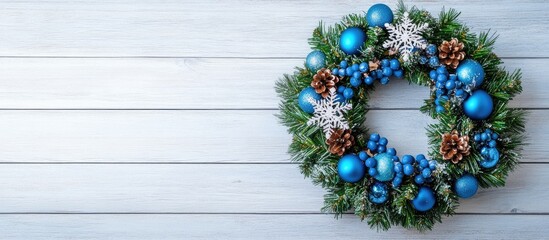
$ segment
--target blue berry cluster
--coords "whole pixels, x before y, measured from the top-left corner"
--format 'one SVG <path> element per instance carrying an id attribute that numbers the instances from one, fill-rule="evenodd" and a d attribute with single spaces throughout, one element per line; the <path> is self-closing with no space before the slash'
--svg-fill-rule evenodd
<path id="1" fill-rule="evenodd" d="M 475 134 L 473 138 L 474 138 L 475 143 L 476 143 L 481 147 L 487 146 L 491 148 L 495 148 L 497 144 L 497 142 L 496 142 L 499 137 L 499 135 L 491 130 L 492 129 L 485 129 L 485 131 L 484 132 Z"/>
<path id="2" fill-rule="evenodd" d="M 429 44 L 426 48 L 425 51 L 425 55 L 421 55 L 419 59 L 419 63 L 423 65 L 427 65 L 431 67 L 431 68 L 435 68 L 439 66 L 440 64 L 439 59 L 437 55 L 437 46 L 433 44 Z"/>
<path id="3" fill-rule="evenodd" d="M 490 129 L 486 129 L 484 132 L 475 134 L 473 138 L 475 142 L 480 148 L 480 152 L 483 159 L 479 162 L 480 166 L 487 169 L 496 166 L 499 161 L 500 154 L 496 147 L 497 145 L 497 140 L 499 137 L 499 135 Z"/>
<path id="4" fill-rule="evenodd" d="M 399 172 L 403 173 L 406 176 L 411 176 L 415 174 L 414 181 L 418 185 L 422 184 L 426 182 L 431 182 L 432 180 L 431 175 L 432 177 L 432 172 L 436 169 L 437 165 L 436 161 L 432 160 L 428 160 L 423 154 L 418 154 L 415 159 L 412 155 L 404 155 L 400 163 L 395 164 L 395 170 L 397 173 L 397 177 Z"/>
<path id="5" fill-rule="evenodd" d="M 383 137 L 376 133 L 372 133 L 374 134 L 371 134 L 368 142 L 366 146 L 370 151 L 373 154 L 380 153 L 384 153 L 386 152 L 392 155 L 396 155 L 396 149 L 392 148 L 387 149 L 387 146 L 388 142 L 387 138 Z"/>
<path id="6" fill-rule="evenodd" d="M 431 80 L 435 82 L 436 89 L 435 91 L 436 97 L 435 101 L 436 107 L 436 111 L 439 113 L 445 112 L 445 108 L 442 106 L 444 102 L 447 102 L 452 96 L 456 97 L 459 101 L 463 101 L 468 95 L 466 91 L 462 82 L 458 80 L 456 74 L 450 74 L 445 66 L 440 66 L 435 69 L 430 71 L 429 75 Z"/>

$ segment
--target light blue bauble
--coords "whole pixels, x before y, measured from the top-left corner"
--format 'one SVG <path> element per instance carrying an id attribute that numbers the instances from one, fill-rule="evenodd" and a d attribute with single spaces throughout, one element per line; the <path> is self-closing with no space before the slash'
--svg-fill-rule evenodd
<path id="1" fill-rule="evenodd" d="M 385 23 L 392 23 L 393 21 L 393 13 L 392 11 L 387 5 L 379 3 L 374 5 L 369 8 L 367 12 L 366 17 L 367 22 L 370 27 L 380 27 L 384 28 Z"/>
<path id="2" fill-rule="evenodd" d="M 474 60 L 466 59 L 459 64 L 456 70 L 456 74 L 458 78 L 464 85 L 468 85 L 474 88 L 480 86 L 484 80 L 485 74 L 484 70 L 481 64 Z"/>
<path id="3" fill-rule="evenodd" d="M 486 169 L 494 167 L 499 161 L 500 156 L 499 151 L 495 148 L 487 147 L 483 147 L 481 150 L 481 154 L 483 158 L 479 163 L 481 167 Z"/>
<path id="4" fill-rule="evenodd" d="M 491 114 L 493 110 L 493 101 L 491 97 L 488 93 L 483 90 L 476 90 L 463 102 L 463 110 L 466 116 L 473 120 L 484 120 L 488 118 Z"/>
<path id="5" fill-rule="evenodd" d="M 370 191 L 368 195 L 369 199 L 372 203 L 378 204 L 382 204 L 388 200 L 389 194 L 388 188 L 386 184 L 381 182 L 376 182 L 370 187 Z"/>
<path id="6" fill-rule="evenodd" d="M 461 177 L 457 179 L 454 185 L 454 189 L 457 195 L 461 198 L 469 198 L 475 195 L 478 189 L 478 182 L 476 178 L 472 175 L 470 174 L 466 174 Z"/>
<path id="7" fill-rule="evenodd" d="M 310 71 L 315 72 L 326 66 L 326 55 L 322 52 L 318 50 L 315 50 L 308 54 L 306 60 L 306 66 Z"/>
<path id="8" fill-rule="evenodd" d="M 341 33 L 340 40 L 339 39 L 340 48 L 342 51 L 349 55 L 357 54 L 363 45 L 367 38 L 367 37 L 365 33 L 361 28 L 355 27 L 350 27 L 345 30 Z"/>
<path id="9" fill-rule="evenodd" d="M 313 100 L 317 100 L 317 101 L 321 99 L 321 95 L 317 93 L 313 87 L 307 87 L 301 91 L 298 97 L 298 103 L 300 108 L 305 112 L 310 114 L 314 113 L 314 109 L 313 105 L 310 101 L 311 99 Z"/>
<path id="10" fill-rule="evenodd" d="M 338 173 L 341 179 L 347 182 L 352 183 L 357 182 L 363 178 L 365 174 L 365 166 L 358 156 L 354 154 L 347 154 L 340 159 L 338 163 Z"/>
<path id="11" fill-rule="evenodd" d="M 421 186 L 419 190 L 417 196 L 412 200 L 412 204 L 414 208 L 418 211 L 425 212 L 431 209 L 432 209 L 436 202 L 436 199 L 433 190 L 430 188 L 425 186 Z"/>
<path id="12" fill-rule="evenodd" d="M 385 181 L 389 181 L 393 179 L 394 175 L 394 168 L 393 155 L 391 155 L 386 153 L 382 153 L 374 156 L 374 157 L 377 161 L 376 167 L 377 173 L 374 177 L 376 180 L 384 182 Z"/>

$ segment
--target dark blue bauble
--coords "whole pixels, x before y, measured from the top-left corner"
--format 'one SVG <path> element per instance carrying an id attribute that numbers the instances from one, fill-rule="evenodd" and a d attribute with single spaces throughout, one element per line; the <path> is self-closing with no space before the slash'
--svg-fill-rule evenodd
<path id="1" fill-rule="evenodd" d="M 367 12 L 366 17 L 367 22 L 370 27 L 380 27 L 384 28 L 385 23 L 392 23 L 393 21 L 393 13 L 392 11 L 387 5 L 379 3 L 374 5 L 369 8 Z"/>
<path id="2" fill-rule="evenodd" d="M 435 205 L 436 201 L 436 199 L 433 190 L 430 188 L 425 186 L 421 186 L 419 190 L 417 196 L 412 200 L 412 204 L 414 208 L 418 211 L 424 212 L 430 210 Z"/>
<path id="3" fill-rule="evenodd" d="M 374 157 L 377 161 L 376 169 L 378 174 L 374 177 L 376 180 L 381 181 L 383 182 L 392 180 L 394 176 L 394 168 L 393 155 L 392 155 L 385 153 L 381 153 L 374 156 Z"/>
<path id="4" fill-rule="evenodd" d="M 326 55 L 322 52 L 318 50 L 315 50 L 308 54 L 306 60 L 306 66 L 310 71 L 315 72 L 326 66 Z"/>
<path id="5" fill-rule="evenodd" d="M 488 93 L 483 90 L 476 90 L 463 102 L 463 111 L 470 119 L 475 120 L 484 120 L 489 117 L 493 110 L 493 101 L 491 97 Z"/>
<path id="6" fill-rule="evenodd" d="M 357 54 L 363 45 L 367 38 L 365 32 L 361 29 L 357 27 L 350 27 L 343 31 L 341 34 L 339 42 L 340 46 L 340 49 L 344 52 L 349 55 Z"/>
<path id="7" fill-rule="evenodd" d="M 475 88 L 481 85 L 484 79 L 485 75 L 484 69 L 481 64 L 474 60 L 466 59 L 459 64 L 456 70 L 456 74 L 458 78 L 463 84 L 471 86 Z"/>
<path id="8" fill-rule="evenodd" d="M 483 147 L 481 150 L 481 154 L 483 158 L 484 159 L 479 162 L 480 166 L 486 169 L 494 167 L 499 161 L 500 156 L 499 152 L 496 148 L 488 147 Z"/>
<path id="9" fill-rule="evenodd" d="M 466 174 L 461 177 L 457 179 L 454 185 L 454 189 L 457 195 L 461 198 L 469 198 L 475 195 L 478 189 L 478 184 L 477 180 L 473 175 L 469 174 Z"/>
<path id="10" fill-rule="evenodd" d="M 317 100 L 317 101 L 321 99 L 321 95 L 317 93 L 313 87 L 307 87 L 300 92 L 298 99 L 298 103 L 301 109 L 305 112 L 310 114 L 314 113 L 314 109 L 313 105 L 310 101 L 311 99 L 313 100 Z"/>
<path id="11" fill-rule="evenodd" d="M 365 166 L 358 156 L 354 154 L 347 154 L 340 159 L 338 163 L 338 173 L 341 179 L 347 182 L 352 183 L 360 181 L 364 177 L 365 173 Z"/>
<path id="12" fill-rule="evenodd" d="M 377 204 L 381 204 L 387 201 L 389 196 L 389 192 L 388 188 L 386 184 L 381 182 L 376 182 L 370 187 L 370 191 L 368 195 L 370 201 L 373 203 Z"/>

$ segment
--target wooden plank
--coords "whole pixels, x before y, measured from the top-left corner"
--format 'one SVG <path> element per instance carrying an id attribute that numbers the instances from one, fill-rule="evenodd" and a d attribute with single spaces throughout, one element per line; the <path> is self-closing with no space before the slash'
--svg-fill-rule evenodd
<path id="1" fill-rule="evenodd" d="M 309 179 L 304 179 L 296 165 L 290 164 L 174 164 L 47 164 L 17 165 L 9 164 L 0 167 L 0 193 L 2 197 L 0 201 L 0 213 L 318 213 L 322 205 L 324 191 L 319 187 L 313 186 Z M 478 193 L 474 198 L 461 201 L 461 205 L 457 212 L 466 213 L 549 213 L 549 206 L 543 201 L 533 201 L 533 199 L 549 199 L 546 182 L 549 181 L 549 164 L 525 164 L 512 174 L 504 188 L 490 189 Z"/>
<path id="2" fill-rule="evenodd" d="M 309 50 L 307 39 L 320 20 L 332 25 L 347 13 L 361 13 L 377 1 L 349 1 L 334 5 L 332 1 L 217 1 L 211 0 L 173 1 L 169 0 L 150 2 L 124 0 L 120 1 L 75 1 L 71 2 L 47 1 L 3 1 L 0 10 L 0 43 L 0 55 L 5 56 L 192 56 L 207 57 L 304 57 Z M 519 2 L 513 1 L 432 1 L 426 0 L 412 3 L 437 15 L 443 6 L 455 8 L 462 12 L 461 20 L 478 32 L 491 29 L 502 35 L 497 44 L 497 53 L 507 57 L 549 57 L 549 49 L 531 46 L 545 41 L 546 36 L 538 31 L 549 24 L 546 13 L 549 8 L 545 1 L 532 0 Z M 396 4 L 396 0 L 388 3 L 393 8 Z"/>
<path id="3" fill-rule="evenodd" d="M 339 239 L 382 239 L 386 238 L 395 239 L 523 239 L 526 235 L 530 239 L 544 239 L 549 233 L 546 223 L 549 219 L 547 215 L 538 216 L 478 215 L 461 215 L 444 219 L 442 224 L 436 225 L 433 231 L 421 233 L 396 227 L 387 232 L 378 232 L 367 227 L 366 223 L 361 222 L 355 217 L 345 215 L 342 219 L 336 220 L 326 215 L 199 215 L 192 214 L 188 215 L 0 215 L 0 229 L 3 239 L 33 239 L 37 240 L 46 239 L 218 239 L 221 235 L 225 239 Z"/>
<path id="4" fill-rule="evenodd" d="M 197 109 L 212 108 L 276 108 L 279 101 L 274 90 L 274 82 L 285 73 L 291 72 L 295 66 L 302 64 L 303 60 L 289 59 L 171 59 L 145 58 L 136 59 L 90 58 L 0 58 L 0 108 L 12 109 L 47 108 L 63 109 L 70 108 L 114 109 L 171 108 Z M 512 70 L 518 68 L 523 69 L 523 81 L 524 93 L 511 102 L 512 107 L 543 108 L 549 107 L 549 85 L 545 83 L 545 66 L 549 64 L 549 59 L 505 59 L 506 67 Z M 370 102 L 372 108 L 419 108 L 430 93 L 427 88 L 408 84 L 405 80 L 395 79 L 387 86 L 379 86 Z"/>
<path id="5" fill-rule="evenodd" d="M 286 153 L 291 137 L 283 126 L 279 125 L 273 110 L 246 111 L 239 110 L 213 111 L 59 111 L 0 111 L 0 162 L 146 162 L 150 163 L 167 162 L 210 162 L 214 163 L 231 162 L 251 163 L 256 162 L 268 162 L 287 163 L 289 158 Z M 434 120 L 416 110 L 373 110 L 368 113 L 367 125 L 372 130 L 380 133 L 389 139 L 389 146 L 396 148 L 399 154 L 410 154 L 427 153 L 427 139 L 424 128 Z M 525 146 L 523 162 L 547 162 L 548 150 L 546 146 L 549 128 L 545 120 L 549 118 L 549 111 L 541 110 L 529 111 L 527 130 L 528 139 L 536 139 Z M 413 119 L 407 125 L 402 125 L 402 119 Z"/>

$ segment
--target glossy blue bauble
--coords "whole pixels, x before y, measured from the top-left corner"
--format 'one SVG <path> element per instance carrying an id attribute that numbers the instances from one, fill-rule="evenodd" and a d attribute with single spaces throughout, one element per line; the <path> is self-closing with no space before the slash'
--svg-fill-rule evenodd
<path id="1" fill-rule="evenodd" d="M 454 189 L 457 195 L 461 198 L 469 198 L 476 194 L 476 193 L 478 189 L 478 184 L 477 180 L 473 175 L 469 174 L 466 174 L 461 177 L 457 179 L 454 185 Z"/>
<path id="2" fill-rule="evenodd" d="M 349 55 L 357 54 L 363 45 L 367 38 L 366 34 L 365 33 L 361 28 L 355 27 L 350 27 L 352 28 L 348 28 L 341 33 L 340 40 L 339 39 L 340 48 L 342 51 Z"/>
<path id="3" fill-rule="evenodd" d="M 366 17 L 367 22 L 370 27 L 380 27 L 384 28 L 385 23 L 392 23 L 393 21 L 393 13 L 392 11 L 387 5 L 379 3 L 374 5 L 369 8 L 367 12 Z"/>
<path id="4" fill-rule="evenodd" d="M 365 174 L 365 166 L 358 156 L 354 154 L 347 154 L 340 159 L 338 163 L 338 173 L 341 179 L 347 182 L 352 183 L 357 182 L 363 178 Z"/>
<path id="5" fill-rule="evenodd" d="M 494 167 L 499 161 L 500 156 L 499 152 L 496 148 L 488 147 L 483 147 L 481 150 L 481 154 L 483 158 L 479 163 L 481 167 L 486 169 Z"/>
<path id="6" fill-rule="evenodd" d="M 475 88 L 481 85 L 484 79 L 485 75 L 484 69 L 483 69 L 481 64 L 474 60 L 466 59 L 459 64 L 456 70 L 457 77 L 463 84 L 471 86 Z"/>
<path id="7" fill-rule="evenodd" d="M 385 181 L 389 181 L 393 179 L 394 175 L 394 167 L 393 156 L 389 154 L 385 153 L 381 153 L 374 156 L 374 157 L 377 161 L 376 169 L 378 174 L 374 177 L 376 180 L 384 182 Z"/>
<path id="8" fill-rule="evenodd" d="M 370 187 L 370 191 L 368 195 L 370 202 L 377 204 L 381 204 L 387 201 L 389 196 L 389 192 L 388 188 L 386 184 L 381 182 L 376 182 Z"/>
<path id="9" fill-rule="evenodd" d="M 471 119 L 476 120 L 484 120 L 489 117 L 493 110 L 493 101 L 491 97 L 488 93 L 483 90 L 476 90 L 463 102 L 463 110 L 465 114 Z"/>
<path id="10" fill-rule="evenodd" d="M 322 52 L 318 50 L 315 50 L 308 54 L 306 60 L 306 66 L 310 71 L 315 72 L 326 66 L 326 55 Z"/>
<path id="11" fill-rule="evenodd" d="M 421 186 L 419 190 L 417 196 L 412 200 L 412 204 L 414 208 L 418 211 L 424 212 L 429 210 L 435 205 L 436 201 L 436 199 L 433 190 L 430 188 L 425 186 Z"/>
<path id="12" fill-rule="evenodd" d="M 313 87 L 307 87 L 301 91 L 298 97 L 298 103 L 301 109 L 305 112 L 310 114 L 314 113 L 314 109 L 313 105 L 310 101 L 311 99 L 313 100 L 317 100 L 317 101 L 321 99 L 321 95 L 317 93 Z"/>

